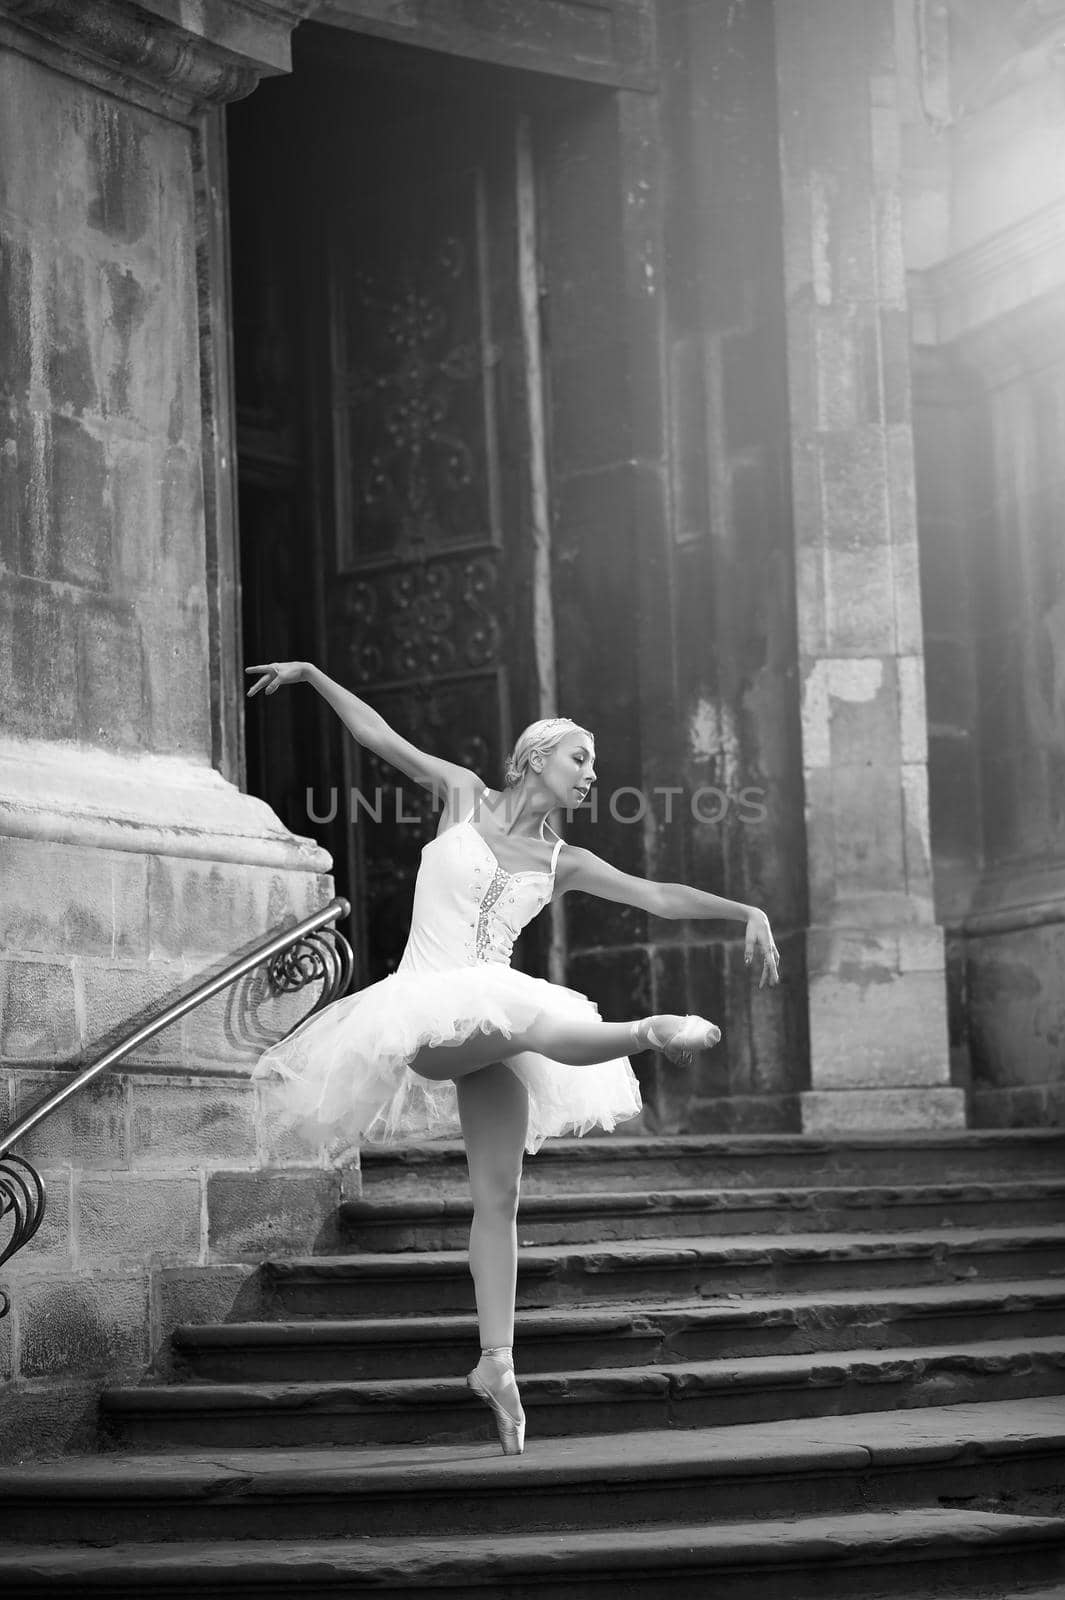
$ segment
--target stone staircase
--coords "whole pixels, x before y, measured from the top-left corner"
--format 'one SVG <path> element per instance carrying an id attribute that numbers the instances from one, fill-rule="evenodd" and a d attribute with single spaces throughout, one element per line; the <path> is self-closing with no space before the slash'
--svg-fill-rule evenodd
<path id="1" fill-rule="evenodd" d="M 635 1600 L 715 1595 L 715 1600 L 933 1600 L 1065 1600 L 1065 1133 L 1027 1131 L 813 1140 L 789 1136 L 557 1142 L 526 1164 L 516 1350 L 529 1431 L 523 1458 L 501 1457 L 489 1415 L 463 1384 L 478 1347 L 464 1247 L 470 1217 L 461 1147 L 445 1145 L 363 1156 L 364 1196 L 341 1207 L 346 1253 L 265 1265 L 261 1320 L 178 1329 L 173 1379 L 110 1391 L 103 1400 L 107 1453 L 0 1471 L 0 1591 L 5 1595 L 398 1595 L 554 1600 L 578 1594 Z"/>

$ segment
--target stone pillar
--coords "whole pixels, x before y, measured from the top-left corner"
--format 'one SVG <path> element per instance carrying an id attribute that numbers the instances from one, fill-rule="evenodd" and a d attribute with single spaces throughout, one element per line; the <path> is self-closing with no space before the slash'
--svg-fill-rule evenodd
<path id="1" fill-rule="evenodd" d="M 803 1095 L 803 1127 L 810 1132 L 964 1126 L 964 1094 L 950 1086 L 942 931 L 934 921 L 928 822 L 927 744 L 911 416 L 908 321 L 901 232 L 900 163 L 893 0 L 776 0 L 777 60 L 784 226 L 798 635 L 809 886 L 808 965 L 812 1088 Z"/>
<path id="2" fill-rule="evenodd" d="M 232 569 L 232 527 L 224 506 L 232 449 L 227 387 L 220 106 L 289 64 L 289 36 L 305 0 L 94 0 L 0 0 L 0 1125 L 6 1126 L 139 1018 L 251 943 L 330 899 L 329 856 L 311 840 L 291 836 L 266 805 L 226 781 L 219 694 L 235 697 L 238 644 L 219 572 Z M 223 1317 L 263 1250 L 314 1239 L 336 1180 L 324 1170 L 297 1172 L 302 1158 L 278 1147 L 246 1076 L 263 1043 L 295 1019 L 265 1003 L 259 1035 L 225 995 L 156 1038 L 22 1145 L 48 1184 L 48 1219 L 35 1241 L 3 1270 L 14 1311 L 0 1323 L 1 1451 L 19 1456 L 91 1439 L 98 1384 L 142 1371 L 168 1320 L 188 1313 L 172 1285 L 227 1262 L 212 1309 Z M 259 1185 L 260 1168 L 289 1163 L 284 1183 Z"/>

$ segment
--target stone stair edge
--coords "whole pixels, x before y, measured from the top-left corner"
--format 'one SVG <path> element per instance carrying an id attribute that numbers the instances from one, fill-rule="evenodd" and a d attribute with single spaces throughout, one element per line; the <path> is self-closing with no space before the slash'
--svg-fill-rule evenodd
<path id="1" fill-rule="evenodd" d="M 188 1579 L 194 1571 L 212 1582 L 228 1570 L 238 1578 L 276 1584 L 280 1576 L 321 1582 L 331 1569 L 354 1580 L 365 1574 L 382 1588 L 389 1578 L 468 1582 L 472 1568 L 483 1576 L 560 1577 L 563 1571 L 607 1573 L 613 1558 L 627 1570 L 683 1572 L 712 1561 L 722 1569 L 777 1566 L 815 1560 L 838 1566 L 919 1560 L 937 1552 L 956 1557 L 959 1545 L 968 1553 L 1057 1544 L 1065 1540 L 1065 1518 L 941 1508 L 918 1508 L 902 1511 L 847 1513 L 790 1521 L 766 1519 L 745 1523 L 589 1531 L 546 1536 L 501 1535 L 384 1541 L 331 1539 L 310 1542 L 245 1540 L 208 1543 L 113 1545 L 104 1547 L 0 1546 L 0 1576 L 49 1581 L 103 1574 L 115 1592 Z"/>
<path id="2" fill-rule="evenodd" d="M 827 1387 L 830 1374 L 918 1371 L 941 1370 L 960 1364 L 1001 1372 L 1018 1362 L 1030 1365 L 1034 1357 L 1046 1357 L 1060 1367 L 1065 1387 L 1065 1332 L 1061 1335 L 932 1346 L 909 1346 L 645 1363 L 638 1367 L 596 1367 L 520 1375 L 524 1402 L 591 1395 L 592 1391 L 669 1392 L 679 1396 L 726 1387 L 787 1385 L 805 1379 Z M 320 1410 L 322 1401 L 349 1399 L 369 1404 L 452 1404 L 469 1396 L 464 1376 L 447 1377 L 343 1380 L 222 1382 L 112 1386 L 101 1394 L 101 1405 L 107 1413 L 174 1413 L 205 1408 L 216 1410 L 254 1410 L 264 1405 L 307 1408 L 313 1395 Z"/>
<path id="3" fill-rule="evenodd" d="M 520 1494 L 531 1488 L 558 1488 L 560 1483 L 608 1485 L 736 1476 L 748 1478 L 872 1469 L 910 1469 L 926 1462 L 981 1461 L 1060 1452 L 1065 1444 L 1065 1397 L 1054 1397 L 1054 1421 L 1029 1414 L 1023 1437 L 1005 1420 L 972 1439 L 943 1415 L 941 1433 L 934 1429 L 942 1413 L 963 1409 L 967 1419 L 982 1410 L 1008 1407 L 1007 1401 L 940 1407 L 930 1420 L 923 1407 L 924 1437 L 907 1437 L 907 1429 L 890 1425 L 906 1413 L 862 1413 L 819 1421 L 852 1423 L 853 1439 L 841 1427 L 822 1429 L 823 1438 L 806 1418 L 801 1441 L 789 1436 L 799 1431 L 779 1422 L 691 1430 L 657 1429 L 644 1431 L 632 1460 L 619 1453 L 616 1434 L 578 1436 L 561 1441 L 540 1439 L 514 1471 L 493 1445 L 474 1445 L 461 1460 L 419 1449 L 415 1460 L 410 1446 L 316 1450 L 262 1446 L 257 1450 L 182 1451 L 177 1454 L 121 1453 L 45 1462 L 0 1471 L 0 1493 L 8 1510 L 45 1495 L 53 1501 L 105 1501 L 119 1494 L 136 1502 L 179 1497 L 204 1501 L 260 1494 L 392 1494 L 402 1490 L 469 1490 L 486 1487 Z M 870 1443 L 870 1427 L 885 1437 Z"/>
<path id="4" fill-rule="evenodd" d="M 974 1248 L 1065 1242 L 1064 1222 L 1010 1227 L 946 1225 L 942 1227 L 878 1232 L 836 1232 L 778 1235 L 676 1235 L 661 1240 L 647 1239 L 523 1246 L 518 1267 L 528 1272 L 538 1266 L 547 1271 L 556 1260 L 593 1259 L 599 1263 L 614 1259 L 630 1265 L 642 1260 L 663 1265 L 697 1256 L 739 1258 L 746 1254 L 763 1259 L 767 1256 L 828 1256 L 841 1251 L 863 1256 L 918 1253 L 921 1247 Z M 439 1274 L 466 1269 L 467 1251 L 443 1249 L 431 1251 L 369 1252 L 304 1256 L 263 1262 L 262 1269 L 267 1278 L 278 1279 L 300 1275 L 325 1276 L 351 1271 L 373 1276 Z"/>
<path id="5" fill-rule="evenodd" d="M 789 1310 L 824 1307 L 865 1309 L 878 1316 L 895 1309 L 941 1313 L 946 1310 L 1024 1309 L 1033 1302 L 1065 1304 L 1065 1281 L 1008 1279 L 935 1285 L 894 1286 L 880 1294 L 854 1290 L 797 1291 L 788 1295 L 725 1295 L 721 1301 L 676 1298 L 617 1308 L 585 1306 L 518 1309 L 518 1335 L 542 1331 L 602 1333 L 629 1329 L 637 1324 L 723 1320 L 741 1322 Z M 291 1342 L 318 1344 L 352 1337 L 371 1342 L 395 1340 L 398 1332 L 413 1343 L 476 1333 L 476 1317 L 473 1311 L 420 1317 L 318 1319 L 310 1318 L 177 1325 L 170 1336 L 179 1348 L 210 1347 L 227 1348 L 250 1342 L 270 1345 Z"/>
<path id="6" fill-rule="evenodd" d="M 617 1483 L 651 1477 L 670 1479 L 698 1473 L 715 1476 L 907 1466 L 924 1461 L 968 1460 L 1058 1450 L 1065 1446 L 1065 1395 L 1024 1402 L 980 1402 L 906 1410 L 688 1430 L 662 1429 L 641 1431 L 627 1460 L 615 1434 L 536 1440 L 515 1473 L 492 1445 L 469 1446 L 458 1460 L 453 1446 L 417 1450 L 404 1446 L 195 1450 L 155 1455 L 141 1451 L 75 1457 L 0 1469 L 0 1495 L 8 1508 L 42 1493 L 58 1499 L 103 1499 L 120 1493 L 142 1501 L 174 1494 L 222 1496 L 250 1492 L 344 1492 L 356 1489 L 385 1492 L 398 1486 L 499 1486 L 501 1466 L 511 1489 L 588 1479 Z"/>
<path id="7" fill-rule="evenodd" d="M 1037 1127 L 1016 1129 L 902 1130 L 879 1133 L 844 1133 L 836 1136 L 795 1133 L 763 1134 L 675 1134 L 551 1139 L 531 1160 L 535 1162 L 557 1158 L 585 1160 L 695 1152 L 706 1150 L 727 1154 L 732 1151 L 744 1156 L 793 1150 L 799 1153 L 846 1150 L 901 1149 L 1004 1148 L 1010 1146 L 1065 1144 L 1065 1129 Z M 384 1146 L 363 1145 L 359 1154 L 360 1163 L 375 1167 L 385 1165 L 423 1165 L 436 1159 L 465 1161 L 465 1147 L 460 1139 L 444 1139 L 406 1145 Z"/>
<path id="8" fill-rule="evenodd" d="M 966 1179 L 940 1184 L 888 1184 L 824 1186 L 802 1185 L 742 1189 L 705 1187 L 691 1188 L 573 1192 L 543 1195 L 523 1194 L 519 1206 L 518 1219 L 569 1213 L 664 1212 L 704 1208 L 730 1210 L 778 1204 L 803 1208 L 821 1195 L 841 1204 L 874 1205 L 916 1199 L 949 1203 L 971 1200 L 1016 1200 L 1065 1195 L 1065 1177 L 1017 1181 L 1007 1179 L 982 1181 Z M 399 1198 L 375 1198 L 371 1195 L 343 1200 L 337 1208 L 341 1218 L 360 1221 L 466 1219 L 473 1213 L 470 1196 Z"/>

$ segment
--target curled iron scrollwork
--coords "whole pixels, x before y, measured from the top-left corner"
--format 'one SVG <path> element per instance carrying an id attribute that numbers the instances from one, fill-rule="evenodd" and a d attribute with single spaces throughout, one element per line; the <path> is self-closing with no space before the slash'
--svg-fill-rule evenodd
<path id="1" fill-rule="evenodd" d="M 227 994 L 227 1014 L 239 984 L 250 978 L 278 993 L 299 991 L 309 983 L 322 980 L 322 990 L 310 1015 L 346 991 L 354 972 L 354 956 L 349 942 L 331 925 L 336 918 L 350 915 L 350 903 L 338 896 L 294 926 L 273 934 L 268 940 L 250 948 L 137 1025 L 84 1068 L 19 1117 L 6 1131 L 0 1129 L 0 1268 L 33 1239 L 46 1215 L 46 1185 L 29 1161 L 11 1148 L 85 1088 L 163 1030 L 223 992 Z M 0 1289 L 0 1320 L 10 1311 L 9 1296 Z"/>
<path id="2" fill-rule="evenodd" d="M 346 991 L 352 977 L 354 956 L 348 940 L 334 928 L 323 928 L 305 935 L 273 958 L 269 968 L 269 982 L 277 993 L 293 993 L 318 980 L 323 980 L 322 991 L 308 1015 L 314 1014 Z"/>
<path id="3" fill-rule="evenodd" d="M 46 1192 L 42 1178 L 26 1159 L 9 1152 L 0 1157 L 0 1225 L 9 1223 L 11 1231 L 0 1251 L 0 1267 L 33 1238 L 45 1216 L 46 1206 Z M 10 1298 L 0 1288 L 0 1320 L 10 1311 Z"/>

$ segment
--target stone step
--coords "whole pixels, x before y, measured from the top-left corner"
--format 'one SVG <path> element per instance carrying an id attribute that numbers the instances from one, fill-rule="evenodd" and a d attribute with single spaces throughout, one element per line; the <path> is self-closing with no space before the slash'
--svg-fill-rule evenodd
<path id="1" fill-rule="evenodd" d="M 1065 1330 L 1065 1281 L 1013 1281 L 893 1289 L 882 1294 L 841 1290 L 776 1297 L 729 1297 L 714 1301 L 671 1301 L 611 1309 L 579 1306 L 518 1312 L 516 1342 L 523 1373 L 749 1355 L 769 1355 L 885 1346 L 930 1345 L 972 1340 L 1050 1336 Z M 206 1381 L 380 1380 L 390 1378 L 451 1376 L 465 1370 L 476 1357 L 478 1332 L 474 1314 L 448 1316 L 208 1324 L 178 1327 L 173 1338 L 178 1376 Z"/>
<path id="2" fill-rule="evenodd" d="M 939 1347 L 755 1357 L 519 1375 L 530 1435 L 541 1437 L 679 1427 L 694 1428 L 975 1401 L 1057 1395 L 1065 1391 L 1065 1334 L 1044 1339 L 988 1341 Z M 378 1382 L 190 1384 L 106 1390 L 100 1403 L 110 1438 L 127 1445 L 159 1448 L 389 1444 L 452 1441 L 494 1435 L 490 1415 L 467 1388 L 463 1376 Z"/>
<path id="3" fill-rule="evenodd" d="M 517 1303 L 520 1308 L 745 1293 L 942 1282 L 973 1278 L 1026 1278 L 1065 1274 L 1065 1227 L 1048 1225 L 1011 1229 L 917 1229 L 878 1234 L 797 1234 L 780 1237 L 678 1237 L 665 1240 L 615 1241 L 605 1245 L 533 1246 L 519 1252 Z M 311 1257 L 263 1265 L 264 1295 L 271 1314 L 297 1316 L 422 1315 L 472 1310 L 473 1292 L 464 1250 Z"/>
<path id="4" fill-rule="evenodd" d="M 692 1430 L 531 1439 L 519 1467 L 501 1457 L 495 1444 L 365 1449 L 212 1449 L 201 1454 L 93 1456 L 0 1469 L 1 1539 L 68 1544 L 122 1539 L 133 1524 L 142 1540 L 440 1536 L 454 1531 L 457 1506 L 465 1534 L 555 1533 L 581 1529 L 813 1515 L 934 1502 L 941 1498 L 1042 1515 L 1059 1486 L 1065 1450 L 1065 1397 Z"/>
<path id="5" fill-rule="evenodd" d="M 1065 1130 L 1026 1129 L 856 1135 L 822 1138 L 798 1134 L 762 1135 L 686 1135 L 632 1138 L 621 1136 L 550 1141 L 533 1157 L 526 1158 L 523 1191 L 530 1195 L 606 1189 L 734 1188 L 917 1185 L 969 1182 L 1056 1180 L 1065 1172 Z M 468 1182 L 464 1147 L 460 1141 L 439 1141 L 404 1147 L 364 1147 L 360 1155 L 365 1197 L 423 1198 L 443 1192 L 464 1192 Z"/>
<path id="6" fill-rule="evenodd" d="M 1059 1180 L 890 1187 L 840 1185 L 827 1188 L 805 1188 L 630 1190 L 523 1196 L 518 1216 L 519 1237 L 524 1244 L 586 1243 L 705 1234 L 742 1234 L 890 1230 L 936 1227 L 1065 1223 L 1065 1181 Z M 466 1248 L 472 1214 L 470 1196 L 440 1195 L 416 1198 L 378 1198 L 371 1192 L 368 1198 L 345 1201 L 339 1209 L 344 1236 L 358 1249 L 390 1252 Z"/>
<path id="7" fill-rule="evenodd" d="M 299 1594 L 300 1600 L 385 1592 L 419 1599 L 442 1592 L 451 1600 L 482 1600 L 505 1593 L 507 1600 L 567 1600 L 588 1584 L 615 1600 L 707 1600 L 816 1600 L 919 1600 L 926 1595 L 972 1600 L 995 1593 L 993 1585 L 1011 1583 L 1012 1591 L 1065 1578 L 1065 1519 L 946 1508 L 909 1509 L 726 1523 L 544 1534 L 280 1541 L 240 1540 L 114 1545 L 102 1548 L 41 1545 L 0 1546 L 0 1585 L 7 1600 L 46 1593 L 53 1597 L 136 1594 L 213 1596 Z"/>

